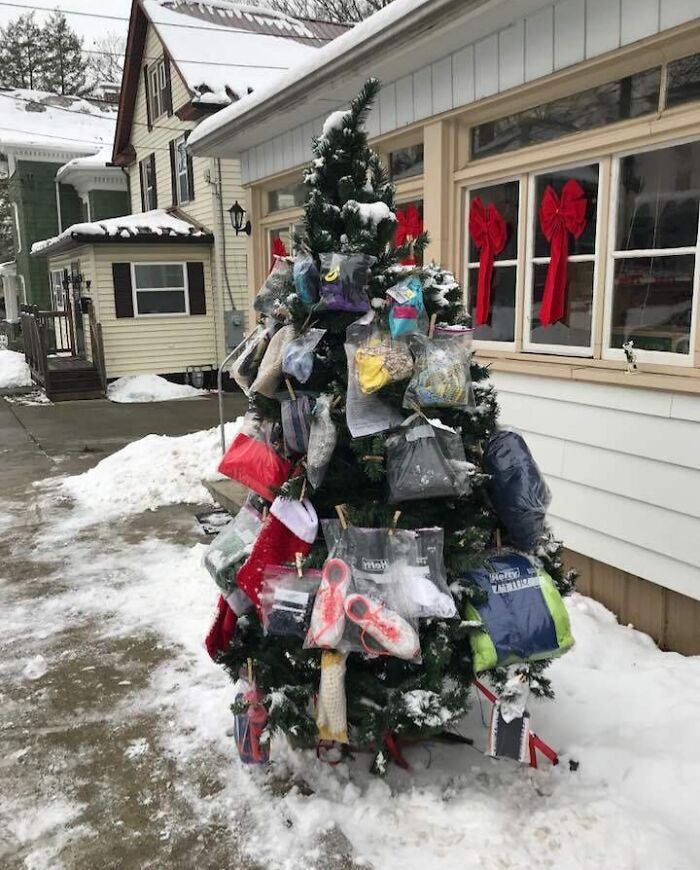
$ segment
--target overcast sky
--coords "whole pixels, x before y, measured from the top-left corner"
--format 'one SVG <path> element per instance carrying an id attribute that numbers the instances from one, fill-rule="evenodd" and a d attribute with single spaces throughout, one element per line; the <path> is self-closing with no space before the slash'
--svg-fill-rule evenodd
<path id="1" fill-rule="evenodd" d="M 14 4 L 24 7 L 29 11 L 34 7 L 45 7 L 50 10 L 58 8 L 64 12 L 71 27 L 84 37 L 84 48 L 89 48 L 94 40 L 111 31 L 120 32 L 125 38 L 127 31 L 131 0 L 10 0 Z M 0 25 L 4 25 L 23 14 L 22 9 L 0 4 Z M 71 10 L 109 16 L 119 16 L 126 20 L 107 20 L 103 18 L 71 14 Z M 38 23 L 50 13 L 36 11 L 35 16 Z"/>

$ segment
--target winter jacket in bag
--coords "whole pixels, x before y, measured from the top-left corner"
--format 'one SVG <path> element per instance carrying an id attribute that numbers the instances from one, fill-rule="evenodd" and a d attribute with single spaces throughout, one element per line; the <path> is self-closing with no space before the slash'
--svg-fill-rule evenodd
<path id="1" fill-rule="evenodd" d="M 507 551 L 499 551 L 487 556 L 480 566 L 466 572 L 466 577 L 488 597 L 484 603 L 466 606 L 465 618 L 471 621 L 481 621 L 483 627 L 472 631 L 470 638 L 474 669 L 478 673 L 500 666 L 549 658 L 562 654 L 574 645 L 567 609 L 550 576 L 525 555 Z"/>

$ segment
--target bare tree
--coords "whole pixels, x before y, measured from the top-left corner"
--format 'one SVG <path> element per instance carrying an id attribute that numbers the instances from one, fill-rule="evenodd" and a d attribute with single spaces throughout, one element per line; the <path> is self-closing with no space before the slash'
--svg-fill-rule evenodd
<path id="1" fill-rule="evenodd" d="M 107 84 L 121 84 L 126 46 L 126 39 L 122 34 L 116 31 L 108 31 L 105 35 L 95 40 L 88 54 L 88 75 L 90 84 L 93 89 L 98 85 Z"/>
<path id="2" fill-rule="evenodd" d="M 294 17 L 308 17 L 344 23 L 355 23 L 361 21 L 377 11 L 389 5 L 393 0 L 268 0 L 268 5 L 276 10 Z"/>

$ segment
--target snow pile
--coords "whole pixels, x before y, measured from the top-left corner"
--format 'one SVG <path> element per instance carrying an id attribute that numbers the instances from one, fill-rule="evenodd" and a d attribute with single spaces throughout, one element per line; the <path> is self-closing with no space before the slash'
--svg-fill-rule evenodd
<path id="1" fill-rule="evenodd" d="M 30 369 L 25 360 L 24 354 L 19 353 L 5 349 L 0 349 L 0 389 L 8 389 L 32 386 L 32 381 Z"/>
<path id="2" fill-rule="evenodd" d="M 200 481 L 218 476 L 217 469 L 221 457 L 220 430 L 216 428 L 176 437 L 152 434 L 130 444 L 99 462 L 95 467 L 79 475 L 66 478 L 58 484 L 59 492 L 73 499 L 84 525 L 158 509 L 163 506 L 184 503 L 211 503 L 211 497 Z M 228 445 L 240 428 L 242 418 L 226 425 L 226 439 Z"/>
<path id="3" fill-rule="evenodd" d="M 384 202 L 379 201 L 372 203 L 360 203 L 350 200 L 346 205 L 347 208 L 356 210 L 359 214 L 362 223 L 366 225 L 376 225 L 385 220 L 396 221 L 396 216 Z"/>
<path id="4" fill-rule="evenodd" d="M 173 383 L 157 375 L 149 374 L 145 375 L 126 376 L 115 381 L 108 386 L 107 397 L 110 401 L 117 403 L 145 403 L 190 398 L 208 395 L 208 391 L 188 385 Z"/>
<path id="5" fill-rule="evenodd" d="M 346 121 L 350 116 L 350 110 L 338 110 L 333 112 L 328 116 L 323 124 L 322 131 L 322 135 L 326 137 L 334 130 L 338 130 L 342 129 Z"/>

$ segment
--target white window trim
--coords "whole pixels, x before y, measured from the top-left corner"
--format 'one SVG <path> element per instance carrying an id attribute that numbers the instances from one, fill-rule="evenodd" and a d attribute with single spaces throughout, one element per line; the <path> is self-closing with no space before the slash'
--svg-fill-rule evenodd
<path id="1" fill-rule="evenodd" d="M 178 204 L 183 204 L 191 202 L 189 197 L 190 183 L 189 163 L 186 158 L 186 149 L 185 152 L 185 171 L 181 173 L 179 168 L 180 150 L 181 144 L 185 150 L 188 136 L 184 134 L 175 141 L 175 170 L 177 185 L 177 198 Z M 182 198 L 182 184 L 183 178 L 185 181 L 186 197 Z"/>
<path id="2" fill-rule="evenodd" d="M 151 112 L 151 121 L 153 122 L 164 115 L 166 111 L 164 96 L 166 91 L 165 68 L 165 63 L 163 58 L 153 63 L 148 69 L 149 83 L 149 96 L 151 100 L 150 110 Z"/>
<path id="3" fill-rule="evenodd" d="M 663 149 L 691 142 L 699 141 L 697 137 L 667 141 L 643 148 L 637 148 L 615 153 L 612 159 L 612 169 L 610 183 L 609 223 L 606 279 L 604 293 L 604 313 L 602 355 L 603 360 L 625 361 L 624 350 L 610 347 L 614 285 L 614 269 L 616 260 L 638 256 L 680 256 L 684 254 L 695 254 L 695 263 L 693 281 L 693 294 L 688 354 L 679 354 L 662 351 L 652 351 L 634 348 L 638 362 L 692 367 L 694 363 L 694 350 L 696 340 L 700 290 L 700 209 L 698 221 L 698 232 L 695 246 L 669 249 L 650 249 L 619 252 L 615 252 L 617 229 L 619 172 L 621 160 L 627 156 Z"/>
<path id="4" fill-rule="evenodd" d="M 143 204 L 146 212 L 157 208 L 157 204 L 151 201 L 154 197 L 156 188 L 153 183 L 149 188 L 147 178 L 148 167 L 151 165 L 151 155 L 145 158 L 139 162 L 140 172 L 140 181 L 143 192 Z M 155 181 L 155 170 L 154 177 L 153 181 Z M 149 195 L 150 189 L 151 195 Z"/>
<path id="5" fill-rule="evenodd" d="M 140 261 L 131 263 L 132 301 L 134 314 L 134 318 L 151 318 L 186 317 L 190 315 L 189 287 L 186 263 L 175 261 Z M 159 287 L 155 288 L 137 287 L 136 282 L 136 266 L 180 266 L 183 274 L 183 287 Z M 138 307 L 138 292 L 183 292 L 185 301 L 185 312 L 140 313 Z"/>
<path id="6" fill-rule="evenodd" d="M 469 214 L 472 191 L 514 182 L 518 182 L 518 234 L 516 242 L 516 258 L 505 261 L 500 261 L 500 266 L 516 266 L 514 313 L 514 320 L 513 327 L 514 337 L 513 341 L 484 340 L 474 338 L 473 345 L 475 349 L 490 350 L 515 351 L 516 344 L 518 316 L 520 267 L 520 253 L 523 242 L 522 235 L 526 218 L 524 198 L 522 194 L 526 175 L 515 175 L 493 181 L 475 184 L 465 190 L 464 207 L 464 225 L 465 229 L 464 250 L 464 279 L 463 300 L 468 312 L 470 307 L 470 294 L 472 290 L 472 283 L 470 279 L 470 271 L 478 276 L 478 260 L 470 267 L 469 252 L 470 241 L 469 230 Z M 498 265 L 494 261 L 494 268 Z M 473 287 L 476 288 L 476 280 Z M 474 330 L 476 325 L 472 324 Z"/>
<path id="7" fill-rule="evenodd" d="M 603 214 L 601 190 L 606 190 L 606 174 L 609 170 L 609 160 L 602 158 L 592 160 L 551 166 L 528 173 L 528 207 L 525 258 L 525 273 L 522 350 L 527 353 L 543 353 L 561 356 L 577 356 L 593 358 L 594 352 L 596 313 L 599 302 L 597 286 L 600 263 L 601 218 Z M 593 254 L 569 255 L 568 262 L 593 262 L 591 322 L 590 327 L 590 344 L 586 346 L 562 345 L 533 342 L 531 338 L 532 324 L 532 308 L 534 273 L 534 264 L 549 263 L 551 257 L 535 257 L 533 253 L 536 235 L 536 200 L 535 180 L 538 176 L 557 171 L 565 171 L 593 164 L 598 164 L 598 180 L 595 247 Z"/>
<path id="8" fill-rule="evenodd" d="M 16 253 L 20 253 L 22 250 L 22 237 L 20 221 L 19 216 L 19 210 L 17 202 L 12 202 L 16 237 L 17 239 L 17 249 Z"/>

